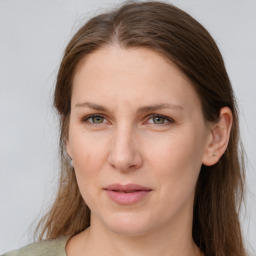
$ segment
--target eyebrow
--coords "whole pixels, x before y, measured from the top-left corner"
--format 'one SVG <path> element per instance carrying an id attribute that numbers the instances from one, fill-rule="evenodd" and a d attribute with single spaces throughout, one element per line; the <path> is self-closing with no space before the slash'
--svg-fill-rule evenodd
<path id="1" fill-rule="evenodd" d="M 164 109 L 180 110 L 184 110 L 184 108 L 182 106 L 178 105 L 176 105 L 168 103 L 162 103 L 164 104 L 159 104 L 144 106 L 140 107 L 137 111 L 137 113 L 142 113 L 154 111 Z M 82 103 L 78 103 L 74 106 L 77 107 L 85 107 L 99 111 L 108 112 L 108 109 L 101 105 L 96 104 L 91 102 L 84 102 Z"/>

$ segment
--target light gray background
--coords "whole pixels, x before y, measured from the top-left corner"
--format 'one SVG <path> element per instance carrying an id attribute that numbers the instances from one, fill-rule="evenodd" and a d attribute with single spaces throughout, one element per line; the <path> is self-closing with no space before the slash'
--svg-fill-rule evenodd
<path id="1" fill-rule="evenodd" d="M 58 144 L 57 131 L 58 123 L 52 107 L 52 95 L 58 67 L 66 43 L 86 19 L 122 1 L 102 0 L 0 0 L 0 160 L 0 254 L 8 250 L 20 247 L 32 241 L 33 227 L 32 222 L 41 216 L 52 201 L 56 188 L 58 173 L 58 162 L 57 158 Z M 248 157 L 247 176 L 247 182 L 249 190 L 247 194 L 247 211 L 246 216 L 242 216 L 242 226 L 248 246 L 256 251 L 256 176 L 255 172 L 256 162 L 255 154 L 256 150 L 256 96 L 256 0 L 173 0 L 172 2 L 189 13 L 201 22 L 209 31 L 215 39 L 223 55 L 240 107 L 242 134 Z"/>

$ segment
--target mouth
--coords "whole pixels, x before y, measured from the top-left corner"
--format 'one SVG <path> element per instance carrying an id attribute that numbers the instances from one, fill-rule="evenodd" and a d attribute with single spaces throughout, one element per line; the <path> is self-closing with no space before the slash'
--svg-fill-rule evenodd
<path id="1" fill-rule="evenodd" d="M 149 195 L 152 190 L 152 189 L 147 187 L 135 184 L 129 184 L 125 185 L 117 184 L 113 184 L 108 186 L 104 189 L 111 200 L 118 204 L 125 205 L 129 205 L 137 203 Z"/>

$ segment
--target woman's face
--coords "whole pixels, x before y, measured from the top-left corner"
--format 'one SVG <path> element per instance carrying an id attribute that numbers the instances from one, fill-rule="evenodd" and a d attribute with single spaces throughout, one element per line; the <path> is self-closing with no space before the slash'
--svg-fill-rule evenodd
<path id="1" fill-rule="evenodd" d="M 73 160 L 77 180 L 82 196 L 91 210 L 91 223 L 120 234 L 133 235 L 143 234 L 161 228 L 167 228 L 171 229 L 192 226 L 193 201 L 196 182 L 205 153 L 210 132 L 202 113 L 200 101 L 187 77 L 173 64 L 167 61 L 160 55 L 150 50 L 142 48 L 122 49 L 116 46 L 110 46 L 101 49 L 88 56 L 79 66 L 74 77 L 73 86 L 69 132 L 69 138 L 67 142 L 67 151 Z"/>

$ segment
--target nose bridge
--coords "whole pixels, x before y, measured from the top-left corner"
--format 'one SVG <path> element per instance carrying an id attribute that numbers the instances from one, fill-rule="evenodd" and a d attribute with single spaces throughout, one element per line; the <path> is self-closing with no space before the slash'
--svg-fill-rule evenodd
<path id="1" fill-rule="evenodd" d="M 123 171 L 132 169 L 137 168 L 142 164 L 142 158 L 141 158 L 136 139 L 136 129 L 130 124 L 128 124 L 124 122 L 124 123 L 117 125 L 112 135 L 111 146 L 110 148 L 109 159 L 110 164 L 117 169 Z"/>

